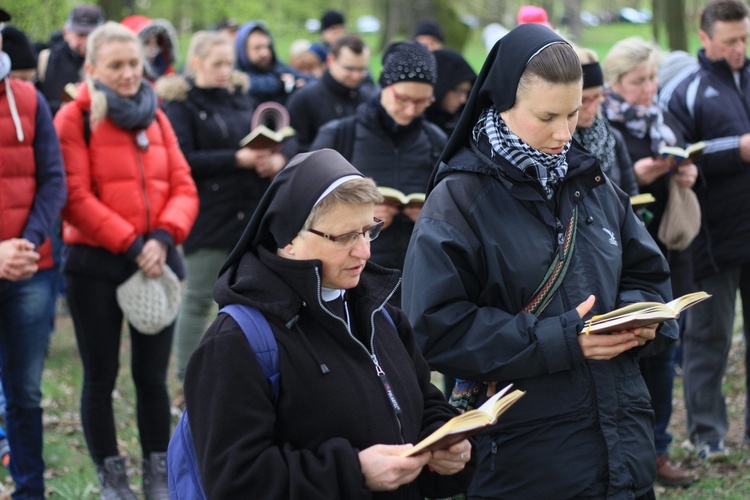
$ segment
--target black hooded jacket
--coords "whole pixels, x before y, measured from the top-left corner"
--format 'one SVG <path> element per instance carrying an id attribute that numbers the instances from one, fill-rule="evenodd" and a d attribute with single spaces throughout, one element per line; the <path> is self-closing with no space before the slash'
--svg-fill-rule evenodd
<path id="1" fill-rule="evenodd" d="M 200 88 L 195 86 L 191 80 L 179 75 L 162 78 L 157 85 L 159 96 L 164 100 L 163 107 L 175 130 L 181 149 L 190 165 L 200 199 L 200 210 L 195 223 L 183 246 L 185 253 L 189 254 L 204 248 L 232 250 L 270 182 L 258 176 L 254 169 L 245 169 L 237 166 L 235 155 L 240 140 L 249 132 L 255 103 L 247 93 L 249 85 L 246 75 L 236 71 L 232 77 L 230 88 Z"/>
<path id="2" fill-rule="evenodd" d="M 534 25 L 522 25 L 507 35 L 494 48 L 478 80 L 445 155 L 433 173 L 431 191 L 413 232 L 405 264 L 403 302 L 419 345 L 433 369 L 467 380 L 512 383 L 527 394 L 502 417 L 499 423 L 479 438 L 479 469 L 467 495 L 471 498 L 636 498 L 652 489 L 656 469 L 649 395 L 639 369 L 638 357 L 659 350 L 678 335 L 673 322 L 661 326 L 655 340 L 606 361 L 586 360 L 577 338 L 584 325 L 575 308 L 592 294 L 597 298 L 592 313 L 596 315 L 639 300 L 664 302 L 671 298 L 667 265 L 658 248 L 632 210 L 628 197 L 603 175 L 595 158 L 573 143 L 567 154 L 568 172 L 550 201 L 539 183 L 498 155 L 491 157 L 470 142 L 470 130 L 476 120 L 477 93 L 488 97 L 480 106 L 493 102 L 507 110 L 522 72 L 530 55 L 560 38 L 549 29 Z M 579 214 L 572 260 L 559 289 L 539 317 L 522 311 L 544 279 L 554 255 L 562 251 L 558 241 L 562 224 L 568 224 L 576 206 Z M 501 77 L 516 74 L 516 80 L 503 83 Z M 518 39 L 529 45 L 519 54 Z"/>
<path id="3" fill-rule="evenodd" d="M 415 499 L 446 497 L 466 489 L 473 467 L 453 476 L 442 476 L 425 469 L 416 481 L 393 492 L 372 493 L 365 485 L 357 452 L 374 445 L 416 442 L 455 414 L 436 387 L 430 383 L 430 370 L 416 346 L 410 326 L 402 312 L 384 304 L 399 284 L 398 274 L 368 263 L 358 286 L 347 292 L 352 328 L 321 299 L 321 261 L 290 260 L 276 255 L 270 247 L 274 241 L 285 241 L 300 227 L 318 196 L 333 179 L 357 172 L 350 166 L 339 170 L 328 150 L 298 156 L 274 181 L 215 286 L 214 297 L 220 307 L 234 302 L 254 306 L 266 316 L 279 346 L 280 396 L 274 407 L 266 379 L 238 325 L 223 313 L 212 324 L 188 364 L 185 380 L 185 394 L 203 486 L 208 498 L 321 499 Z M 378 366 L 385 374 L 402 411 L 398 417 L 378 374 Z M 294 167 L 297 158 L 315 155 L 306 169 Z M 292 195 L 299 196 L 299 203 L 284 211 Z M 380 310 L 385 307 L 394 323 Z"/>

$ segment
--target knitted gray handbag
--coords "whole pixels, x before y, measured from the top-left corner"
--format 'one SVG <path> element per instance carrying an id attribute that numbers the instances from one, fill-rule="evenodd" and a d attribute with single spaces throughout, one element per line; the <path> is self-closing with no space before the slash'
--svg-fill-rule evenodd
<path id="1" fill-rule="evenodd" d="M 175 321 L 181 301 L 182 294 L 180 281 L 171 269 L 165 264 L 162 276 L 155 278 L 150 278 L 140 269 L 118 287 L 116 291 L 117 301 L 126 319 L 138 331 L 145 334 L 156 334 Z"/>

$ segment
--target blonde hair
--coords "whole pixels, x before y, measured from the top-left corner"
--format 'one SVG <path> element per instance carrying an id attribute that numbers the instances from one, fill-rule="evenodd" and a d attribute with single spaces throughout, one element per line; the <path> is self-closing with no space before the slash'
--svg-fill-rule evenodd
<path id="1" fill-rule="evenodd" d="M 660 48 L 656 44 L 649 42 L 638 36 L 633 36 L 623 39 L 612 46 L 604 59 L 602 63 L 602 67 L 606 83 L 611 86 L 619 82 L 622 77 L 634 69 L 640 64 L 645 62 L 658 68 L 659 63 L 661 56 Z"/>
<path id="2" fill-rule="evenodd" d="M 354 179 L 343 183 L 326 196 L 312 209 L 305 222 L 301 231 L 309 230 L 335 206 L 340 204 L 356 206 L 357 205 L 382 203 L 383 199 L 373 179 L 369 178 L 363 178 L 359 179 Z"/>
<path id="3" fill-rule="evenodd" d="M 579 58 L 581 65 L 589 64 L 599 62 L 598 54 L 594 50 L 576 45 L 575 44 L 571 44 Z"/>
<path id="4" fill-rule="evenodd" d="M 102 46 L 113 41 L 122 42 L 133 42 L 138 46 L 143 64 L 144 54 L 143 47 L 139 39 L 136 34 L 122 24 L 111 21 L 108 21 L 95 29 L 87 38 L 86 56 L 85 61 L 87 65 L 96 66 L 97 57 Z M 90 121 L 92 130 L 96 128 L 101 121 L 107 116 L 107 104 L 106 95 L 102 92 L 96 89 L 92 78 L 87 75 L 86 82 L 91 98 Z"/>
<path id="5" fill-rule="evenodd" d="M 193 60 L 196 59 L 202 60 L 206 58 L 211 48 L 216 46 L 225 45 L 229 46 L 234 54 L 234 47 L 231 41 L 225 36 L 217 32 L 201 31 L 197 31 L 191 38 L 187 53 L 187 63 L 184 68 L 184 74 L 187 76 L 195 76 L 195 72 L 193 66 Z"/>

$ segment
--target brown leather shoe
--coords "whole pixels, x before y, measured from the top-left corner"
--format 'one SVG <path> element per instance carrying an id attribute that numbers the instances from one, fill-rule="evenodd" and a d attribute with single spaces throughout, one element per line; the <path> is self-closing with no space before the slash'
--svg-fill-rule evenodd
<path id="1" fill-rule="evenodd" d="M 670 460 L 669 455 L 657 455 L 657 481 L 664 486 L 687 486 L 695 482 L 695 478 L 687 471 L 682 468 L 677 464 Z"/>

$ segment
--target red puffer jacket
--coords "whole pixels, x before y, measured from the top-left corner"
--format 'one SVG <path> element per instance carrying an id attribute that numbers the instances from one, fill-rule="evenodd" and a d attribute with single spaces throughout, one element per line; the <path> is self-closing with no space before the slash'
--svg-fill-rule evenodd
<path id="1" fill-rule="evenodd" d="M 138 237 L 160 229 L 170 233 L 176 245 L 185 240 L 197 215 L 199 204 L 196 187 L 171 125 L 161 110 L 157 110 L 157 118 L 146 130 L 149 144 L 146 151 L 137 145 L 134 132 L 119 128 L 108 118 L 101 122 L 90 134 L 88 147 L 84 135 L 84 112 L 90 109 L 90 96 L 87 85 L 79 85 L 77 100 L 64 106 L 55 117 L 55 126 L 59 137 L 66 170 L 69 196 L 63 212 L 65 223 L 63 236 L 65 244 L 81 244 L 104 248 L 115 254 L 124 254 Z"/>

